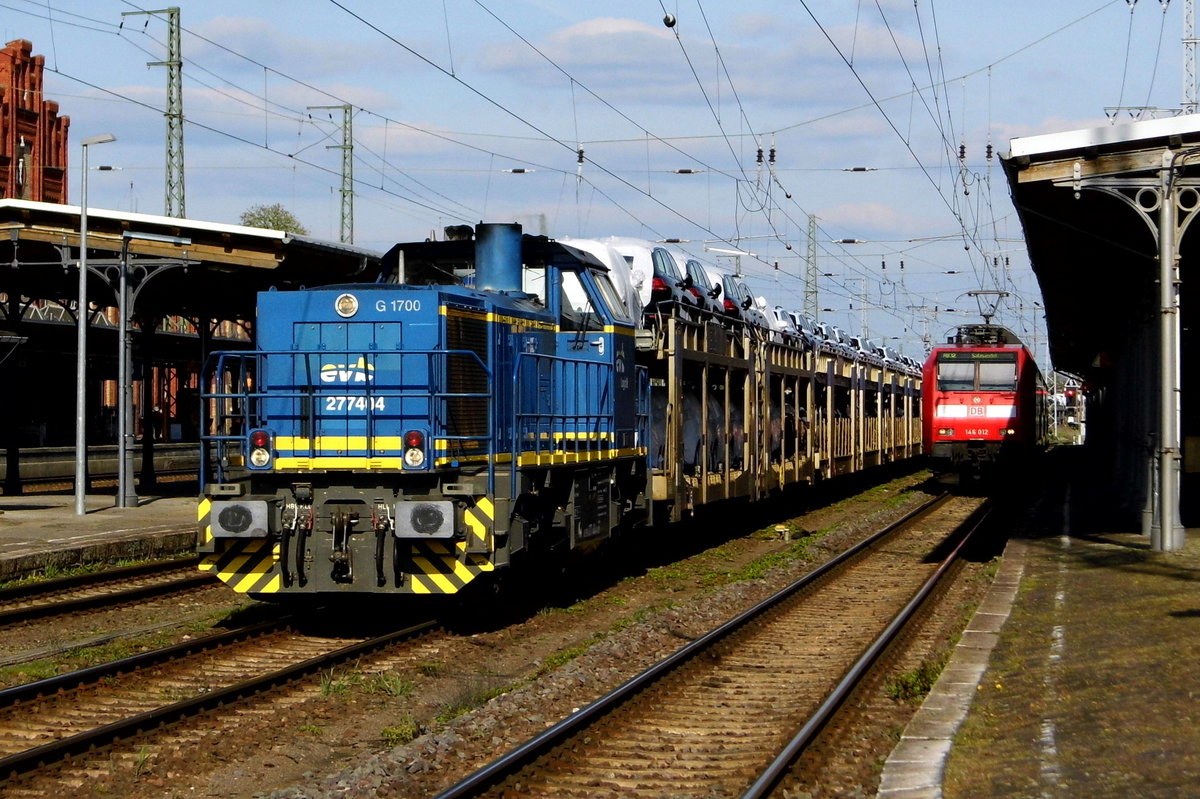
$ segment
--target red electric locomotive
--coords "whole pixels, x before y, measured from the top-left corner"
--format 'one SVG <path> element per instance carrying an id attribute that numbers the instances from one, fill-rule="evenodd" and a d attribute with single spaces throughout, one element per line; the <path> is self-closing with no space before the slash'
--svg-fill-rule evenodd
<path id="1" fill-rule="evenodd" d="M 935 472 L 956 471 L 962 476 L 978 480 L 995 467 L 1007 467 L 1023 463 L 1046 446 L 1049 432 L 1045 384 L 1032 354 L 1012 332 L 997 324 L 962 325 L 946 345 L 933 348 L 923 368 L 922 412 L 924 452 L 932 458 Z"/>

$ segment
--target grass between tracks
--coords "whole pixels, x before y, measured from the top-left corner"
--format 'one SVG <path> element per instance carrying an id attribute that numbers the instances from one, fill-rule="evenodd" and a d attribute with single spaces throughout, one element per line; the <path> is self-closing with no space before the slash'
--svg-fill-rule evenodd
<path id="1" fill-rule="evenodd" d="M 94 646 L 87 646 L 68 649 L 49 657 L 0 667 L 0 686 L 10 686 L 47 678 L 102 663 L 110 662 L 172 644 L 184 637 L 208 633 L 218 624 L 232 615 L 236 610 L 220 610 L 189 621 L 183 624 L 151 633 L 127 638 L 119 638 Z"/>
<path id="2" fill-rule="evenodd" d="M 191 557 L 191 553 L 184 552 L 172 558 L 136 559 L 119 559 L 111 561 L 99 561 L 66 566 L 52 564 L 41 569 L 11 580 L 0 581 L 0 589 L 16 588 L 58 579 L 97 573 L 116 569 L 143 565 L 166 560 L 181 560 Z"/>

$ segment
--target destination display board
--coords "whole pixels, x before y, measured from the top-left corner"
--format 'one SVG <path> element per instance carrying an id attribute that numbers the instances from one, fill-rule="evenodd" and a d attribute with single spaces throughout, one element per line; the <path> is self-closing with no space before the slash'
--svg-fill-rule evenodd
<path id="1" fill-rule="evenodd" d="M 938 353 L 937 359 L 938 363 L 949 362 L 996 362 L 1015 363 L 1018 359 L 1017 351 L 946 350 Z"/>

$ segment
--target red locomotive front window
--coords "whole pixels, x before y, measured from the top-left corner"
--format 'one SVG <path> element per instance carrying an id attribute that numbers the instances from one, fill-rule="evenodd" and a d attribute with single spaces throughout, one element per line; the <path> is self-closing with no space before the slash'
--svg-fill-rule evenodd
<path id="1" fill-rule="evenodd" d="M 984 391 L 1015 391 L 1017 387 L 1017 363 L 979 363 L 979 390 Z"/>
<path id="2" fill-rule="evenodd" d="M 975 364 L 970 362 L 963 363 L 938 363 L 937 369 L 938 391 L 970 391 L 975 389 Z"/>

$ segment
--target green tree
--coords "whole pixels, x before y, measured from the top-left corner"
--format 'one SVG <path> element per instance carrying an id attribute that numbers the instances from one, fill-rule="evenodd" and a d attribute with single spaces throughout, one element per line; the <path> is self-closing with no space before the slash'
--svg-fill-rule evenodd
<path id="1" fill-rule="evenodd" d="M 243 213 L 240 218 L 240 223 L 246 226 L 273 229 L 303 235 L 307 235 L 309 231 L 300 222 L 297 217 L 280 204 L 276 203 L 268 205 L 261 204 L 252 206 Z"/>

